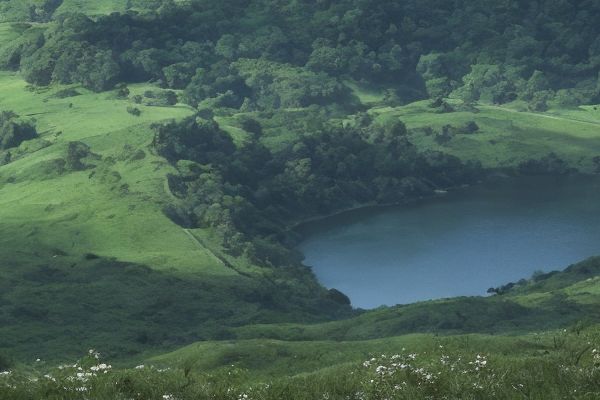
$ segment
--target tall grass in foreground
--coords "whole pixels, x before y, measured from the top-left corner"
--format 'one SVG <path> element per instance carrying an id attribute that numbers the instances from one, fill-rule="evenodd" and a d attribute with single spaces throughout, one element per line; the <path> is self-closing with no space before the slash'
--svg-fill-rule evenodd
<path id="1" fill-rule="evenodd" d="M 418 353 L 402 348 L 395 354 L 376 355 L 361 363 L 328 368 L 312 374 L 258 381 L 250 377 L 249 372 L 232 366 L 208 374 L 195 371 L 191 362 L 175 368 L 159 368 L 141 365 L 131 369 L 116 370 L 102 360 L 99 354 L 93 350 L 76 363 L 47 368 L 40 362 L 28 369 L 23 368 L 0 373 L 0 399 L 12 400 L 95 399 L 176 400 L 199 399 L 256 400 L 295 399 L 351 399 L 355 400 L 402 399 L 600 399 L 600 337 L 597 332 L 575 334 L 564 331 L 547 338 L 546 345 L 524 347 L 522 356 L 505 356 L 500 351 L 474 352 L 466 339 L 462 350 L 455 346 L 446 347 L 442 338 L 431 351 Z M 515 347 L 523 344 L 519 338 L 515 338 Z"/>

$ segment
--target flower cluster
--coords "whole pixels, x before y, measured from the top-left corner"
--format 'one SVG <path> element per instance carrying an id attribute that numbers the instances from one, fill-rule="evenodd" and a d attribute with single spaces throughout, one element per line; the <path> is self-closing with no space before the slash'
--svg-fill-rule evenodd
<path id="1" fill-rule="evenodd" d="M 391 356 L 383 355 L 371 358 L 362 363 L 362 370 L 366 372 L 366 377 L 362 386 L 364 390 L 357 392 L 355 398 L 368 400 L 375 399 L 412 398 L 437 398 L 443 393 L 448 393 L 454 391 L 462 396 L 479 396 L 484 390 L 488 395 L 497 392 L 499 379 L 489 362 L 488 356 L 481 353 L 466 357 L 464 354 L 454 354 L 446 351 L 444 345 L 439 345 L 429 352 L 416 353 L 407 351 Z"/>
<path id="2" fill-rule="evenodd" d="M 471 362 L 469 362 L 469 365 L 472 365 L 475 371 L 479 371 L 484 369 L 487 365 L 487 360 L 486 356 L 483 356 L 478 354 L 475 360 Z"/>
<path id="3" fill-rule="evenodd" d="M 395 392 L 402 391 L 410 385 L 422 388 L 431 387 L 437 382 L 438 375 L 430 370 L 427 366 L 423 366 L 417 365 L 418 353 L 411 353 L 407 354 L 397 354 L 390 356 L 382 355 L 377 358 L 372 358 L 363 362 L 362 366 L 375 374 L 366 383 L 370 390 L 381 395 L 383 391 L 391 391 Z"/>

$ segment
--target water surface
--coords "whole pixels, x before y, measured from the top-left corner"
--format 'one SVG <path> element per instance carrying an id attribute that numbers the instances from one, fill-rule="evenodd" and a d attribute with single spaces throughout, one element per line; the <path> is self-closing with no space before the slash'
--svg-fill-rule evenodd
<path id="1" fill-rule="evenodd" d="M 308 224 L 300 228 L 306 239 L 298 246 L 306 257 L 305 264 L 312 266 L 319 280 L 327 287 L 339 289 L 350 297 L 354 306 L 366 308 L 463 295 L 484 295 L 487 289 L 528 277 L 536 270 L 547 271 L 564 268 L 570 264 L 600 253 L 600 180 L 596 178 L 545 178 L 505 179 L 451 192 L 443 197 L 421 200 L 408 205 L 365 209 L 346 213 Z"/>

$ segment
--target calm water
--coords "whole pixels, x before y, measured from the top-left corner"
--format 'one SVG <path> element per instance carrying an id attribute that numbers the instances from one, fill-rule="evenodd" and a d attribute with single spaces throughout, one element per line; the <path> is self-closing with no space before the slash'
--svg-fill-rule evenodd
<path id="1" fill-rule="evenodd" d="M 307 236 L 299 247 L 306 257 L 305 263 L 311 266 L 324 286 L 339 289 L 348 295 L 356 307 L 367 308 L 462 295 L 483 295 L 488 288 L 530 276 L 536 270 L 548 271 L 562 268 L 593 255 L 600 255 L 600 180 L 587 178 L 530 178 L 517 180 L 501 180 L 453 192 L 443 197 L 425 200 L 406 206 L 366 209 L 347 213 L 309 224 L 300 229 Z"/>

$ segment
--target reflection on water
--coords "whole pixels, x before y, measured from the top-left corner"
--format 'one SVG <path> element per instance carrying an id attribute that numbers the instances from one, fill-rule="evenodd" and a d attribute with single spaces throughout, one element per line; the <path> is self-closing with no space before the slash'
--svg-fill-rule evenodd
<path id="1" fill-rule="evenodd" d="M 483 295 L 488 288 L 527 277 L 537 270 L 563 269 L 569 264 L 600 253 L 600 180 L 593 178 L 544 178 L 491 181 L 483 185 L 453 192 L 441 198 L 428 199 L 404 206 L 365 209 L 340 215 L 306 225 L 301 228 L 306 237 L 299 247 L 306 257 L 305 263 L 311 266 L 324 286 L 338 288 L 350 297 L 354 306 L 366 308 L 462 295 Z"/>

